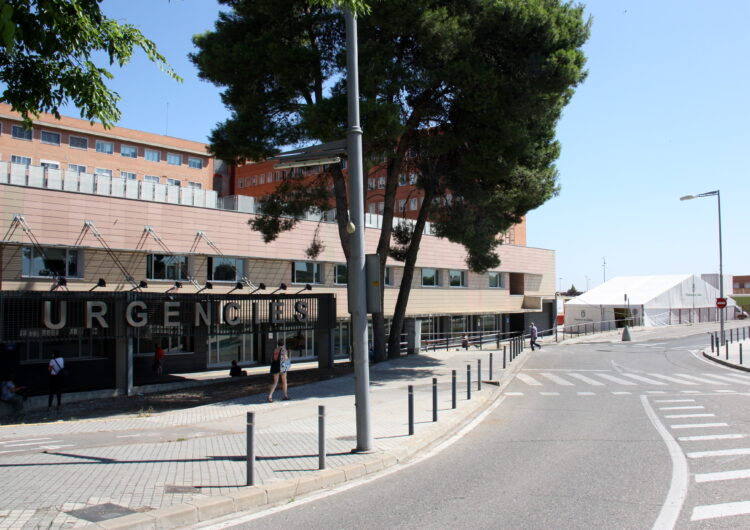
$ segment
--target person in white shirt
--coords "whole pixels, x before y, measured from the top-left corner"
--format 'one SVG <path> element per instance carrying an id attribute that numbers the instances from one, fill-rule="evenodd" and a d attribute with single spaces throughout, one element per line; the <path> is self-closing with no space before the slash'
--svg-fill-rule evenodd
<path id="1" fill-rule="evenodd" d="M 63 379 L 64 377 L 63 372 L 65 364 L 64 359 L 60 354 L 58 350 L 53 353 L 53 358 L 49 361 L 48 369 L 50 376 L 49 387 L 48 410 L 51 410 L 53 400 L 53 396 L 57 395 L 57 410 L 61 409 L 61 399 Z"/>
<path id="2" fill-rule="evenodd" d="M 10 374 L 2 383 L 0 387 L 0 400 L 8 403 L 13 406 L 16 413 L 20 415 L 23 411 L 24 405 L 24 396 L 20 394 L 25 388 L 25 387 L 15 385 L 13 381 L 13 374 Z"/>

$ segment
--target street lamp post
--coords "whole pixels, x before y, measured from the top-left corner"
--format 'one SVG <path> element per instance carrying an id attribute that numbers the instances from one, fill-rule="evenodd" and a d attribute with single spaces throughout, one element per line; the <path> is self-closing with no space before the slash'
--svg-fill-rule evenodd
<path id="1" fill-rule="evenodd" d="M 349 188 L 350 222 L 347 231 L 350 231 L 350 256 L 348 265 L 349 297 L 349 304 L 352 320 L 352 330 L 353 358 L 355 377 L 355 399 L 357 438 L 356 452 L 372 452 L 373 442 L 371 428 L 369 382 L 369 371 L 367 345 L 367 319 L 365 263 L 363 175 L 362 138 L 362 130 L 360 126 L 358 74 L 357 25 L 355 14 L 349 9 L 344 9 L 347 45 L 347 70 L 348 116 L 347 145 L 349 168 Z"/>
<path id="2" fill-rule="evenodd" d="M 719 248 L 719 282 L 720 298 L 724 298 L 723 264 L 722 238 L 721 217 L 721 212 L 720 191 L 718 190 L 708 192 L 695 195 L 688 195 L 680 198 L 681 201 L 690 200 L 701 197 L 717 196 L 718 214 L 718 226 Z M 724 309 L 719 307 L 720 317 L 720 344 L 723 345 L 725 341 L 725 322 Z"/>

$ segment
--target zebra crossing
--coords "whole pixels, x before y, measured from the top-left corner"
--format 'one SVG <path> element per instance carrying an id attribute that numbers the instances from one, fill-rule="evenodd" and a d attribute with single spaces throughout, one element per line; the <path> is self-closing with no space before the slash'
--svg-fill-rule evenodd
<path id="1" fill-rule="evenodd" d="M 515 379 L 527 386 L 538 387 L 553 385 L 564 387 L 599 387 L 615 385 L 633 387 L 664 387 L 678 385 L 688 387 L 711 385 L 718 387 L 725 387 L 734 384 L 739 385 L 750 386 L 750 376 L 745 376 L 738 374 L 723 374 L 703 373 L 696 375 L 681 373 L 664 374 L 647 372 L 642 373 L 624 372 L 616 372 L 616 376 L 608 370 L 594 371 L 588 371 L 584 374 L 576 371 L 535 371 L 519 371 Z M 722 388 L 721 392 L 733 392 Z"/>
<path id="2" fill-rule="evenodd" d="M 74 447 L 76 444 L 60 444 L 63 440 L 48 438 L 31 438 L 27 439 L 17 439 L 0 441 L 0 455 L 10 453 L 25 452 L 35 450 L 55 450 L 66 447 Z"/>
<path id="3" fill-rule="evenodd" d="M 700 395 L 690 398 L 655 399 L 651 402 L 659 421 L 666 429 L 677 443 L 678 451 L 684 455 L 685 477 L 690 477 L 685 485 L 691 494 L 682 498 L 692 501 L 681 510 L 691 523 L 728 524 L 732 527 L 747 527 L 747 518 L 740 524 L 735 517 L 750 516 L 750 503 L 747 485 L 740 481 L 750 479 L 747 456 L 750 456 L 750 448 L 746 440 L 750 437 L 745 431 L 746 427 L 744 420 L 737 422 L 720 421 L 722 408 L 714 401 L 702 404 Z M 723 489 L 709 488 L 713 484 L 723 484 L 732 485 Z M 724 518 L 733 518 L 723 523 Z M 712 404 L 716 412 L 711 412 Z M 679 423 L 683 421 L 692 423 Z"/>

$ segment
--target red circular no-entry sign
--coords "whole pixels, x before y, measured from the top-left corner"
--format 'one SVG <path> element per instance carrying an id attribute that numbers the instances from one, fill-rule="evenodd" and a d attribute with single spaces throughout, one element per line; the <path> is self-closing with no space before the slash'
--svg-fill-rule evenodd
<path id="1" fill-rule="evenodd" d="M 716 301 L 716 307 L 719 308 L 725 308 L 727 305 L 727 299 L 725 298 L 717 298 Z"/>

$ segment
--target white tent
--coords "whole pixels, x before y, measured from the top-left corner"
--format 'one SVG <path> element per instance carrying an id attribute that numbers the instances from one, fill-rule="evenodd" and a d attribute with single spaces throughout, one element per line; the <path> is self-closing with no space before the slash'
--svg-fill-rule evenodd
<path id="1" fill-rule="evenodd" d="M 597 330 L 621 327 L 626 319 L 631 319 L 632 323 L 654 326 L 715 321 L 719 319 L 719 311 L 716 307 L 716 300 L 720 295 L 720 291 L 696 275 L 666 275 L 662 276 L 624 276 L 614 278 L 565 303 L 565 326 L 581 325 Z M 738 312 L 736 301 L 727 297 L 726 320 L 735 319 Z"/>

